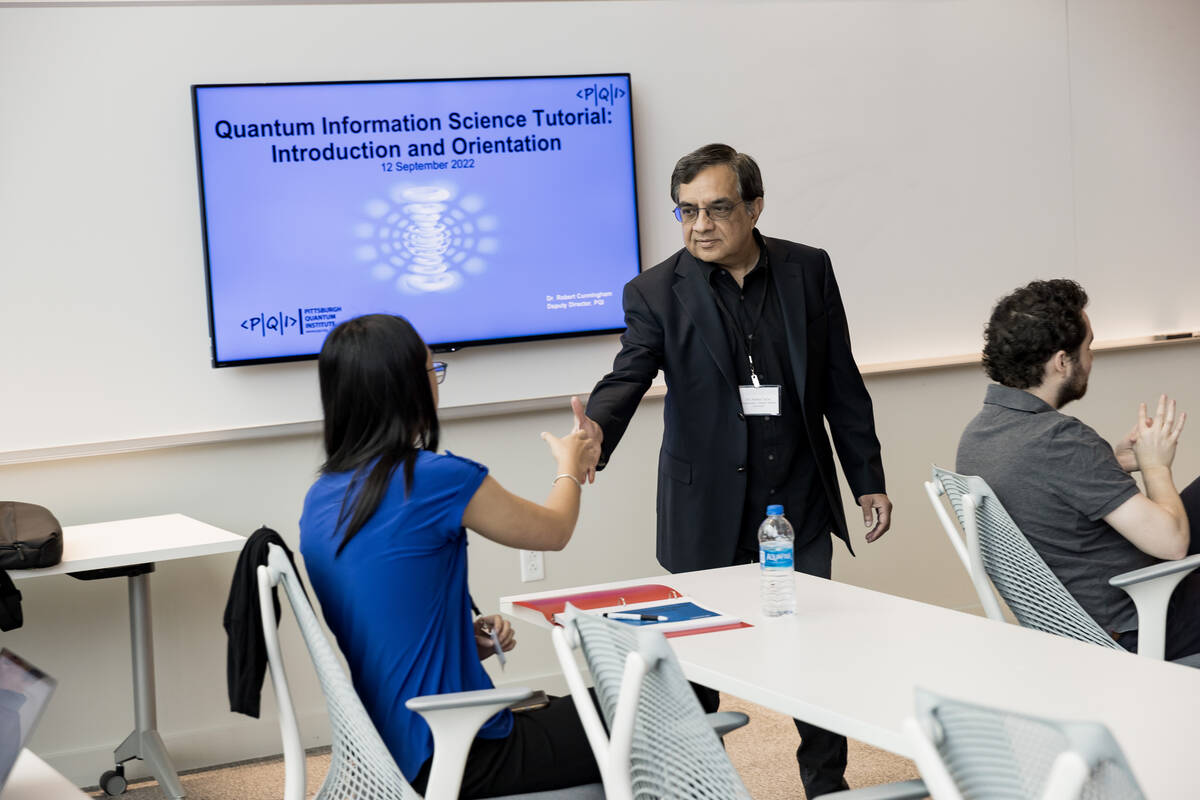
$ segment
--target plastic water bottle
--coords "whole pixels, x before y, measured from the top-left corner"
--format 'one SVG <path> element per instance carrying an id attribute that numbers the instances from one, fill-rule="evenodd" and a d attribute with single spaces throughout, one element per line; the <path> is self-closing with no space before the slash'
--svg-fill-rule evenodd
<path id="1" fill-rule="evenodd" d="M 768 617 L 776 617 L 795 613 L 795 587 L 793 571 L 793 553 L 794 531 L 790 523 L 783 515 L 783 505 L 770 505 L 767 509 L 767 516 L 760 526 L 758 532 L 761 578 L 761 598 L 763 614 Z"/>

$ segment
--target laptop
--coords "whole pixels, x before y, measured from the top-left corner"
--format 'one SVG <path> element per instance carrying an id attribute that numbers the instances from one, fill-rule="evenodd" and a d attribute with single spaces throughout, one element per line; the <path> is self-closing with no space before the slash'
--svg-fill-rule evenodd
<path id="1" fill-rule="evenodd" d="M 57 685 L 57 681 L 6 648 L 0 650 L 0 790 L 2 790 L 16 760 L 32 733 Z"/>

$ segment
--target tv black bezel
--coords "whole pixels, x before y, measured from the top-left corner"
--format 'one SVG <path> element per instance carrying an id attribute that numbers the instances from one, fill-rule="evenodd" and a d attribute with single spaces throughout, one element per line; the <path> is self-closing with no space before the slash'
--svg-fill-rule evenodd
<path id="1" fill-rule="evenodd" d="M 206 293 L 212 368 L 220 368 L 316 360 L 318 353 L 220 361 L 218 357 L 209 248 L 197 90 L 207 89 L 260 87 L 411 83 L 458 83 L 476 81 L 491 81 L 623 77 L 629 82 L 629 136 L 634 227 L 637 256 L 633 278 L 641 272 L 641 229 L 638 202 L 636 154 L 634 135 L 632 81 L 630 72 L 605 72 L 578 74 L 506 76 L 479 76 L 459 78 L 427 78 L 268 82 L 192 84 L 191 91 L 202 243 L 204 259 Z M 566 339 L 623 333 L 625 326 L 609 328 L 444 342 L 427 343 L 431 351 L 439 353 L 453 352 L 468 347 Z"/>

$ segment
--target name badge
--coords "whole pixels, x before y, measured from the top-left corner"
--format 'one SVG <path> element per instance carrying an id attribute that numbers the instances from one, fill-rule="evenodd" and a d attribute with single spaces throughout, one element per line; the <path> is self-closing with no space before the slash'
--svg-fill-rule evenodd
<path id="1" fill-rule="evenodd" d="M 742 385 L 738 387 L 744 415 L 763 416 L 780 416 L 780 386 L 774 385 L 755 386 L 751 385 Z"/>

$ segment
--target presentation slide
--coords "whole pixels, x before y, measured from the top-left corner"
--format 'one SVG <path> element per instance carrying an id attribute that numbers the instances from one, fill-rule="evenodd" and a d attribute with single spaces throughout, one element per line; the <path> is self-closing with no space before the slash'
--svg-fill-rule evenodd
<path id="1" fill-rule="evenodd" d="M 640 269 L 628 74 L 559 77 L 294 84 L 193 86 L 193 95 L 215 366 L 313 356 L 329 330 L 342 321 L 370 312 L 405 315 L 430 346 L 446 347 L 617 330 L 623 327 L 621 289 Z"/>

